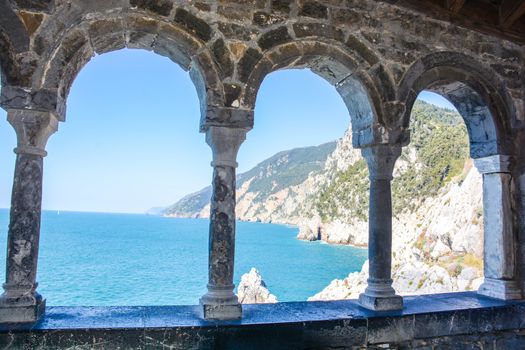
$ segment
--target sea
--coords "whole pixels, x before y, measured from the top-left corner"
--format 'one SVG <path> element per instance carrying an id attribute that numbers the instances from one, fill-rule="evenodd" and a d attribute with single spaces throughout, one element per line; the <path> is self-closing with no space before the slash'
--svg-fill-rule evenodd
<path id="1" fill-rule="evenodd" d="M 180 305 L 197 304 L 200 297 L 206 292 L 209 224 L 208 219 L 184 219 L 136 214 L 128 214 L 44 211 L 42 215 L 41 237 L 37 280 L 39 284 L 37 289 L 47 300 L 47 305 L 96 306 L 123 305 Z M 344 279 L 351 272 L 360 270 L 367 257 L 367 250 L 348 246 L 331 245 L 320 242 L 305 242 L 297 239 L 298 228 L 284 225 L 248 222 L 237 222 L 234 284 L 238 285 L 242 275 L 254 267 L 259 270 L 269 290 L 281 301 L 303 301 L 322 290 L 334 279 Z M 5 262 L 8 220 L 9 214 L 7 209 L 0 209 L 0 279 L 5 280 Z"/>

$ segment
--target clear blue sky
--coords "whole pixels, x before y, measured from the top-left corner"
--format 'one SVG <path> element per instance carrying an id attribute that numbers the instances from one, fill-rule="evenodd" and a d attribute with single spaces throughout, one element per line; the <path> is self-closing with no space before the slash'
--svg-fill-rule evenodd
<path id="1" fill-rule="evenodd" d="M 59 131 L 50 138 L 47 148 L 48 155 L 45 159 L 43 208 L 55 210 L 122 212 L 143 212 L 151 207 L 169 205 L 184 195 L 208 185 L 211 180 L 211 152 L 204 139 L 204 135 L 198 132 L 200 115 L 197 94 L 188 74 L 168 59 L 143 50 L 122 50 L 94 57 L 79 74 L 72 87 L 67 104 L 67 121 L 59 124 Z M 321 78 L 307 70 L 289 70 L 271 73 L 264 81 L 258 95 L 255 113 L 255 126 L 241 147 L 238 159 L 240 172 L 246 171 L 261 161 L 279 151 L 296 147 L 321 144 L 341 137 L 349 125 L 349 116 L 344 104 L 334 88 Z M 15 156 L 12 150 L 16 145 L 16 138 L 11 126 L 7 123 L 5 111 L 0 110 L 0 207 L 9 207 Z M 419 96 L 432 103 L 451 108 L 450 104 L 438 95 L 425 92 Z"/>

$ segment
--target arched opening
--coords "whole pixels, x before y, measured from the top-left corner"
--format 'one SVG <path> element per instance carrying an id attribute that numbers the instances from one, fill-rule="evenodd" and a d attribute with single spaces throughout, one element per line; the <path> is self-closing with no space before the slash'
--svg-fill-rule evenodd
<path id="1" fill-rule="evenodd" d="M 398 292 L 404 295 L 476 290 L 483 281 L 483 225 L 482 178 L 470 158 L 468 132 L 462 117 L 451 103 L 440 95 L 429 91 L 422 91 L 412 108 L 410 121 L 411 141 L 404 149 L 397 163 L 393 183 L 393 274 L 394 286 Z"/>
<path id="2" fill-rule="evenodd" d="M 46 297 L 48 305 L 143 305 L 196 304 L 205 290 L 207 269 L 207 222 L 203 220 L 191 221 L 144 214 L 152 207 L 165 206 L 184 195 L 188 189 L 197 189 L 209 183 L 211 172 L 209 164 L 210 152 L 199 131 L 199 103 L 195 88 L 187 72 L 166 58 L 143 50 L 120 50 L 97 56 L 83 68 L 74 83 L 68 98 L 68 121 L 61 124 L 59 132 L 48 142 L 45 172 L 38 280 L 40 293 Z"/>
<path id="3" fill-rule="evenodd" d="M 480 196 L 479 192 L 469 198 L 471 210 L 466 210 L 463 214 L 471 217 L 470 224 L 477 228 L 474 233 L 465 227 L 454 235 L 454 229 L 437 220 L 439 227 L 433 234 L 424 230 L 428 222 L 421 222 L 422 230 L 419 234 L 417 245 L 423 247 L 427 238 L 433 245 L 430 257 L 438 251 L 449 256 L 441 261 L 442 272 L 449 270 L 439 281 L 442 285 L 445 278 L 450 281 L 449 275 L 464 279 L 465 260 L 470 260 L 472 266 L 468 266 L 472 278 L 481 268 L 482 259 L 484 280 L 477 291 L 481 294 L 502 299 L 514 299 L 521 298 L 521 291 L 517 283 L 517 271 L 516 267 L 517 245 L 513 224 L 511 198 L 513 152 L 509 130 L 513 107 L 499 81 L 493 73 L 478 64 L 468 57 L 450 53 L 444 53 L 424 58 L 412 66 L 401 83 L 400 96 L 406 107 L 405 122 L 408 123 L 408 113 L 421 107 L 414 104 L 415 96 L 425 89 L 432 91 L 444 97 L 454 106 L 458 113 L 453 124 L 449 123 L 449 130 L 461 118 L 467 130 L 470 154 L 478 171 L 483 174 L 482 211 L 475 203 Z M 440 191 L 446 190 L 446 179 L 452 180 L 454 173 L 465 189 L 469 183 L 479 183 L 474 187 L 479 188 L 481 180 L 475 173 L 470 162 L 466 162 L 461 173 L 461 153 L 465 153 L 465 142 L 458 139 L 454 148 L 436 145 L 443 149 L 438 152 L 432 151 L 428 154 L 434 157 L 431 167 L 442 173 L 438 178 L 442 184 Z M 446 132 L 441 139 L 462 135 L 451 129 Z M 479 279 L 474 283 L 470 277 L 471 282 L 465 284 L 465 288 L 476 289 Z M 448 288 L 454 290 L 463 289 L 452 280 Z M 446 239 L 436 241 L 435 232 Z M 479 222 L 483 216 L 484 225 L 481 231 Z M 436 132 L 431 138 L 440 140 Z M 440 160 L 448 160 L 449 164 L 444 165 Z M 456 217 L 460 217 L 459 213 L 453 213 Z M 462 62 L 457 65 L 450 62 Z M 461 137 L 465 140 L 465 131 Z M 479 245 L 483 241 L 483 250 Z M 469 221 L 465 216 L 462 221 Z M 454 157 L 457 163 L 454 167 Z M 458 248 L 460 252 L 458 261 Z M 480 256 L 482 250 L 483 260 Z"/>
<path id="4" fill-rule="evenodd" d="M 340 174 L 350 167 L 354 167 L 360 152 L 352 147 L 352 134 L 347 108 L 338 92 L 330 83 L 307 69 L 287 69 L 267 74 L 258 92 L 255 110 L 255 124 L 239 154 L 239 171 L 237 195 L 237 218 L 245 222 L 239 223 L 237 230 L 237 247 L 235 279 L 240 300 L 245 303 L 262 302 L 265 295 L 257 296 L 257 276 L 253 271 L 246 275 L 253 267 L 259 271 L 269 290 L 280 301 L 303 301 L 316 294 L 334 279 L 346 276 L 348 272 L 360 270 L 366 257 L 366 250 L 354 246 L 363 245 L 363 234 L 367 237 L 366 224 L 364 231 L 352 236 L 353 219 L 358 211 L 367 221 L 367 209 L 356 209 L 347 203 L 344 192 L 354 189 L 351 184 L 348 189 L 340 184 Z M 312 266 L 305 279 L 305 266 Z M 332 211 L 338 207 L 340 212 Z"/>
<path id="5" fill-rule="evenodd" d="M 441 96 L 429 91 L 422 91 L 411 111 L 411 143 L 405 147 L 395 166 L 392 187 L 393 208 L 392 269 L 393 288 L 402 295 L 424 294 L 456 291 L 477 290 L 483 281 L 483 213 L 482 178 L 469 155 L 469 142 L 467 129 L 463 119 L 452 104 Z M 312 300 L 357 298 L 365 289 L 368 272 L 365 265 L 362 271 L 351 274 L 343 280 L 335 280 Z M 365 166 L 363 177 L 367 176 L 368 172 Z"/>
<path id="6" fill-rule="evenodd" d="M 18 136 L 18 154 L 16 164 L 17 177 L 14 185 L 9 233 L 6 286 L 2 299 L 6 304 L 19 304 L 21 297 L 27 298 L 36 313 L 30 317 L 34 321 L 44 310 L 45 305 L 41 296 L 35 291 L 40 231 L 43 161 L 47 139 L 57 129 L 58 121 L 65 121 L 66 103 L 70 89 L 77 74 L 94 55 L 121 49 L 125 47 L 140 48 L 155 52 L 167 57 L 188 71 L 198 94 L 202 126 L 207 124 L 208 109 L 223 105 L 223 91 L 214 62 L 202 41 L 177 24 L 165 22 L 148 14 L 141 16 L 137 13 L 124 12 L 116 15 L 85 16 L 66 31 L 58 30 L 55 40 L 56 45 L 47 46 L 45 42 L 37 50 L 44 63 L 37 66 L 28 85 L 32 89 L 22 89 L 21 93 L 25 99 L 21 105 L 10 106 L 9 121 L 16 129 Z M 30 255 L 20 265 L 20 255 Z M 19 320 L 23 315 L 16 314 L 12 319 Z M 35 41 L 46 40 L 39 36 Z"/>
<path id="7" fill-rule="evenodd" d="M 352 130 L 347 132 L 342 142 L 343 147 L 335 152 L 340 156 L 351 158 L 346 162 L 329 161 L 330 165 L 325 170 L 326 182 L 316 190 L 314 204 L 310 206 L 308 216 L 311 218 L 317 215 L 317 222 L 308 223 L 306 219 L 301 220 L 302 229 L 299 236 L 308 240 L 323 240 L 331 243 L 360 245 L 368 245 L 368 215 L 369 181 L 366 175 L 367 166 L 365 161 L 359 157 L 360 152 L 354 146 L 363 147 L 380 142 L 392 143 L 399 142 L 403 134 L 400 130 L 387 129 L 380 135 L 374 131 L 374 125 L 389 118 L 383 107 L 385 100 L 393 97 L 390 75 L 381 64 L 371 68 L 376 62 L 374 53 L 357 44 L 355 52 L 319 41 L 311 42 L 307 40 L 283 44 L 270 50 L 257 64 L 248 78 L 248 86 L 243 97 L 243 105 L 253 105 L 261 82 L 270 72 L 288 68 L 308 68 L 334 86 L 345 105 L 345 110 L 350 114 Z M 325 289 L 308 300 L 334 299 L 332 292 L 325 293 Z M 377 239 L 372 243 L 376 249 L 390 249 L 390 241 L 383 246 L 384 239 Z M 363 281 L 362 285 L 366 287 L 367 266 L 363 266 L 362 273 L 355 272 Z M 373 273 L 380 273 L 375 262 Z M 334 298 L 346 298 L 349 294 L 345 294 Z M 255 127 L 259 119 L 255 114 Z M 360 291 L 350 297 L 357 297 Z M 359 266 L 352 271 L 361 270 Z"/>
<path id="8" fill-rule="evenodd" d="M 398 95 L 399 100 L 405 104 L 405 113 L 403 119 L 405 125 L 409 124 L 411 108 L 420 92 L 426 90 L 437 93 L 447 99 L 457 110 L 464 120 L 468 131 L 471 157 L 475 159 L 497 154 L 510 154 L 512 150 L 509 142 L 510 126 L 514 118 L 513 104 L 502 84 L 494 73 L 469 57 L 461 54 L 445 52 L 427 56 L 414 63 L 405 74 L 400 84 Z"/>

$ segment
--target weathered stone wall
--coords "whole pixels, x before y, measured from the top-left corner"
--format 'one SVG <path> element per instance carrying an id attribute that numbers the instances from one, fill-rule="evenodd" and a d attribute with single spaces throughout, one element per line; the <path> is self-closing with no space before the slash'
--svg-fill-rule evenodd
<path id="1" fill-rule="evenodd" d="M 2 103 L 5 108 L 31 107 L 41 109 L 55 109 L 63 119 L 68 90 L 75 76 L 93 55 L 126 47 L 147 49 L 169 57 L 186 69 L 191 69 L 203 106 L 202 129 L 211 125 L 252 126 L 251 113 L 242 113 L 253 109 L 257 91 L 265 75 L 274 70 L 290 67 L 308 67 L 338 86 L 350 109 L 352 116 L 357 145 L 378 142 L 395 142 L 407 137 L 402 129 L 408 127 L 407 117 L 414 98 L 421 89 L 432 88 L 451 96 L 462 95 L 454 100 L 459 105 L 467 99 L 464 95 L 474 90 L 479 96 L 478 105 L 487 106 L 495 120 L 497 131 L 509 132 L 524 120 L 523 93 L 523 47 L 445 22 L 431 19 L 415 12 L 380 1 L 304 1 L 278 0 L 208 1 L 126 0 L 99 1 L 57 0 L 53 1 L 15 1 L 2 12 L 2 64 L 5 82 Z M 458 92 L 459 86 L 441 87 L 446 83 L 467 83 L 468 91 Z M 495 147 L 512 148 L 511 142 L 500 141 Z M 379 130 L 376 123 L 385 129 Z"/>

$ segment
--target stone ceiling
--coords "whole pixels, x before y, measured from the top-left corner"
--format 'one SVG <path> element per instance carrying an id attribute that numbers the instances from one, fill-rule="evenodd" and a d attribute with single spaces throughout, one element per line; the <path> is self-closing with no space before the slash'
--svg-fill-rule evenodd
<path id="1" fill-rule="evenodd" d="M 416 9 L 424 12 L 434 17 L 445 20 L 483 32 L 499 36 L 520 43 L 525 43 L 525 0 L 392 0 L 391 3 L 395 3 L 399 5 Z"/>

